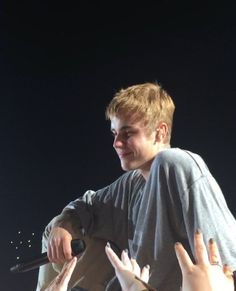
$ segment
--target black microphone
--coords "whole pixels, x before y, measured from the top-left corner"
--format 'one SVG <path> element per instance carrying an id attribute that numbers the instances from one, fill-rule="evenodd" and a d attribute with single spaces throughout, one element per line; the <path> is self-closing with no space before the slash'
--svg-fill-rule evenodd
<path id="1" fill-rule="evenodd" d="M 27 272 L 27 271 L 35 269 L 41 266 L 42 265 L 49 263 L 49 260 L 47 256 L 47 252 L 43 253 L 39 256 L 38 257 L 27 262 L 25 262 L 19 263 L 9 269 L 13 273 Z M 84 241 L 79 239 L 74 239 L 71 241 L 72 255 L 72 256 L 76 256 L 85 250 L 86 246 Z"/>

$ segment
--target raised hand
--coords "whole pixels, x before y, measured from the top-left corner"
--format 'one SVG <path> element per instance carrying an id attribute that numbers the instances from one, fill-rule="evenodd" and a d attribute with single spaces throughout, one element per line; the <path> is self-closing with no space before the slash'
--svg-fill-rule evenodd
<path id="1" fill-rule="evenodd" d="M 118 256 L 117 256 L 115 252 L 113 251 L 108 243 L 105 248 L 105 253 L 106 251 L 107 256 L 115 270 L 116 275 L 121 285 L 123 291 L 135 291 L 144 290 L 145 288 L 143 282 L 148 282 L 149 276 L 149 266 L 146 266 L 141 270 L 135 259 L 129 258 L 127 251 L 122 251 L 121 258 L 120 260 Z"/>
<path id="2" fill-rule="evenodd" d="M 67 291 L 68 285 L 70 279 L 77 262 L 77 258 L 75 257 L 73 257 L 69 262 L 65 263 L 64 267 L 63 268 L 56 278 L 53 280 L 45 290 L 46 291 Z"/>
<path id="3" fill-rule="evenodd" d="M 207 249 L 204 243 L 203 236 L 201 232 L 197 231 L 194 236 L 195 250 L 195 256 L 196 264 L 192 262 L 192 261 L 188 254 L 180 242 L 175 244 L 175 249 L 178 261 L 181 268 L 183 278 L 182 285 L 182 291 L 233 291 L 234 289 L 233 273 L 229 266 L 226 265 L 222 266 L 222 264 L 219 252 L 216 243 L 213 239 L 210 239 L 208 248 L 209 250 L 209 257 L 208 254 Z"/>

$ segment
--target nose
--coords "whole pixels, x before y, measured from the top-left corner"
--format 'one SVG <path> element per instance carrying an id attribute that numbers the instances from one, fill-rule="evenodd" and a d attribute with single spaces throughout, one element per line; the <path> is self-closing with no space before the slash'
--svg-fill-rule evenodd
<path id="1" fill-rule="evenodd" d="M 114 138 L 113 145 L 114 148 L 121 148 L 123 146 L 124 142 L 121 137 L 121 136 L 117 134 Z"/>

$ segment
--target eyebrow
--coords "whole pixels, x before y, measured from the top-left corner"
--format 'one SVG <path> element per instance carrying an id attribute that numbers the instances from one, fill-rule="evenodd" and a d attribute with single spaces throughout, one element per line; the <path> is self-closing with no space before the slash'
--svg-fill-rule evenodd
<path id="1" fill-rule="evenodd" d="M 120 131 L 124 131 L 128 129 L 132 129 L 134 127 L 127 125 L 123 126 L 120 128 Z M 113 127 L 112 129 L 111 127 L 111 131 L 114 131 Z"/>

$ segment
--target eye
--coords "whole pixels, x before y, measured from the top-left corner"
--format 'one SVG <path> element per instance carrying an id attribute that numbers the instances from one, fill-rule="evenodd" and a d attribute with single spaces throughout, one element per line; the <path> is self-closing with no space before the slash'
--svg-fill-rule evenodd
<path id="1" fill-rule="evenodd" d="M 111 136 L 114 138 L 117 134 L 115 132 L 111 131 Z"/>
<path id="2" fill-rule="evenodd" d="M 131 131 L 126 131 L 125 133 L 125 137 L 128 138 L 132 136 L 133 134 L 133 132 Z"/>

